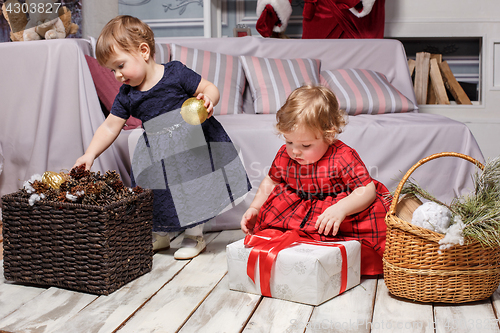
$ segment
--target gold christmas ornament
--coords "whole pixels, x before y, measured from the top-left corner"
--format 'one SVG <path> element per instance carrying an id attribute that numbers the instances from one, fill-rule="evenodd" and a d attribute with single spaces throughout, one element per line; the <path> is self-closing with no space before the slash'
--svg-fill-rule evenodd
<path id="1" fill-rule="evenodd" d="M 207 109 L 204 105 L 204 100 L 200 100 L 193 97 L 188 99 L 182 104 L 180 113 L 183 119 L 189 124 L 194 125 L 198 125 L 202 123 L 207 119 L 208 113 Z"/>
<path id="2" fill-rule="evenodd" d="M 46 171 L 42 176 L 42 182 L 55 189 L 59 189 L 60 185 L 65 181 L 65 179 L 62 173 L 58 173 L 51 171 Z"/>

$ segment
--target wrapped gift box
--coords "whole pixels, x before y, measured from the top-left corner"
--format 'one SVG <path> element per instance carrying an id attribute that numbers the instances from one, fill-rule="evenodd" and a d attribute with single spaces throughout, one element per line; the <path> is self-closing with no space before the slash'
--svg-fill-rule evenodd
<path id="1" fill-rule="evenodd" d="M 327 246 L 296 243 L 291 246 L 280 251 L 271 269 L 270 282 L 271 297 L 313 305 L 318 305 L 338 295 L 341 291 L 342 275 L 342 257 L 340 248 Z M 262 295 L 260 283 L 259 260 L 255 266 L 255 284 L 247 273 L 247 263 L 252 247 L 245 246 L 243 239 L 227 245 L 226 249 L 228 266 L 229 289 Z M 345 291 L 360 283 L 360 264 L 361 244 L 356 241 L 348 241 L 344 242 L 335 242 L 342 245 L 346 248 L 347 272 Z"/>

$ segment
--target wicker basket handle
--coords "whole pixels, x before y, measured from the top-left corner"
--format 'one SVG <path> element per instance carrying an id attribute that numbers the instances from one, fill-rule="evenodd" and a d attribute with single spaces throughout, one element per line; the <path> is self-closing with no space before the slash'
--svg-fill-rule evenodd
<path id="1" fill-rule="evenodd" d="M 389 214 L 394 215 L 395 213 L 395 208 L 397 203 L 399 199 L 400 193 L 405 183 L 413 172 L 419 167 L 424 164 L 432 160 L 442 157 L 450 156 L 453 157 L 458 157 L 464 159 L 473 163 L 480 168 L 484 170 L 484 166 L 477 160 L 469 156 L 460 153 L 450 152 L 443 152 L 441 153 L 437 153 L 424 158 L 420 160 L 408 170 L 404 176 L 401 180 L 394 194 L 392 202 L 389 210 Z"/>

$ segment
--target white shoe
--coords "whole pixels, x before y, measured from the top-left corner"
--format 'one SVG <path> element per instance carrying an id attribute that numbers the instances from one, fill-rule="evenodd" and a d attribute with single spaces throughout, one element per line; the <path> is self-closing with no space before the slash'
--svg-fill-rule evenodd
<path id="1" fill-rule="evenodd" d="M 158 233 L 154 232 L 153 233 L 153 251 L 165 250 L 166 249 L 170 248 L 170 237 L 168 233 L 166 235 L 162 235 Z"/>
<path id="2" fill-rule="evenodd" d="M 181 245 L 182 247 L 177 250 L 174 254 L 174 259 L 191 259 L 197 256 L 201 253 L 205 251 L 206 247 L 206 244 L 203 236 L 194 236 L 185 234 L 184 239 Z"/>

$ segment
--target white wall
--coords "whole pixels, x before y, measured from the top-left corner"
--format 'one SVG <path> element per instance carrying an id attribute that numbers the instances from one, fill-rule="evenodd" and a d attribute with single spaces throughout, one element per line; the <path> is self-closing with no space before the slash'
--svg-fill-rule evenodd
<path id="1" fill-rule="evenodd" d="M 83 0 L 82 3 L 82 10 L 83 14 L 82 21 L 82 38 L 88 38 L 89 35 L 95 38 L 99 36 L 100 32 L 107 22 L 111 19 L 118 15 L 118 0 L 108 0 L 104 1 L 100 0 Z"/>
<path id="2" fill-rule="evenodd" d="M 466 0 L 386 0 L 386 20 L 385 33 L 386 37 L 482 37 L 481 69 L 482 81 L 480 102 L 473 106 L 453 105 L 429 105 L 419 106 L 422 112 L 441 114 L 466 123 L 476 138 L 486 158 L 492 158 L 500 155 L 500 101 L 500 2 L 496 0 L 482 0 L 473 2 Z"/>

